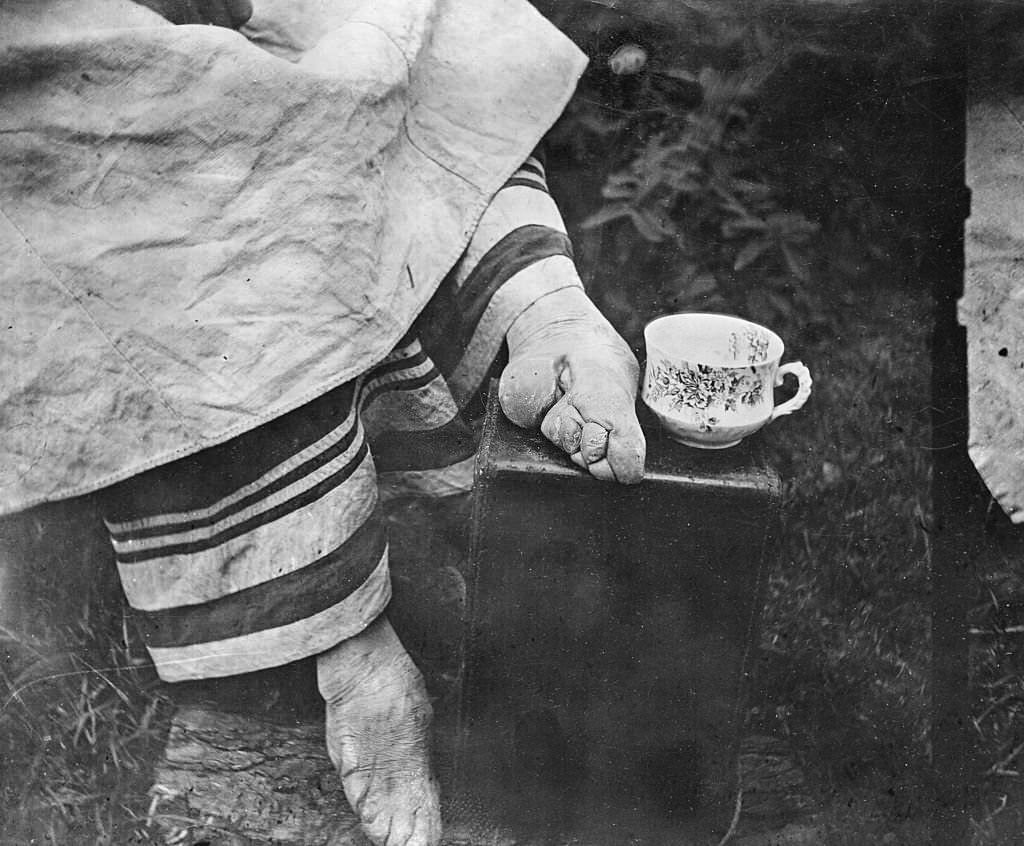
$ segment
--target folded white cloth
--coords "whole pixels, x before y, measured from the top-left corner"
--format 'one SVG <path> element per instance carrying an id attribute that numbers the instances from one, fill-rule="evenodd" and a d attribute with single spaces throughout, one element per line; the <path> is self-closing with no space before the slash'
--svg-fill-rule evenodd
<path id="1" fill-rule="evenodd" d="M 580 52 L 522 0 L 339 0 L 311 4 L 325 13 L 295 41 L 257 17 L 248 30 L 277 57 L 229 29 L 172 25 L 124 0 L 83 0 L 74 7 L 78 22 L 59 16 L 70 4 L 16 0 L 0 7 L 0 287 L 6 299 L 0 346 L 0 513 L 85 492 L 214 445 L 268 421 L 365 372 L 392 350 L 463 251 L 486 205 L 561 112 L 586 61 Z"/>

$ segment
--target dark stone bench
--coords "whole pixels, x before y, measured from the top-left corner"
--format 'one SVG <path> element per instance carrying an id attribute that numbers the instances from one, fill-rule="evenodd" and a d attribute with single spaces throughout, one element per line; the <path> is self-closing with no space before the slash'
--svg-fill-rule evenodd
<path id="1" fill-rule="evenodd" d="M 511 426 L 491 403 L 479 455 L 471 549 L 470 614 L 457 763 L 458 782 L 491 796 L 510 828 L 530 822 L 545 834 L 623 841 L 635 836 L 688 836 L 695 844 L 725 833 L 736 807 L 738 753 L 744 713 L 744 693 L 763 600 L 764 566 L 777 530 L 780 482 L 754 442 L 724 451 L 700 451 L 678 445 L 649 425 L 646 481 L 632 488 L 593 481 L 538 435 Z"/>

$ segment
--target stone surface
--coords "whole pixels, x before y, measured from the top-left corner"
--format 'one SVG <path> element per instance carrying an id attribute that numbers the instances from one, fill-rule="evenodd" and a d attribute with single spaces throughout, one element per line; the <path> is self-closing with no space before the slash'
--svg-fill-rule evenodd
<path id="1" fill-rule="evenodd" d="M 733 812 L 747 651 L 756 639 L 762 570 L 776 525 L 780 481 L 751 444 L 723 451 L 693 450 L 670 441 L 643 412 L 648 443 L 646 479 L 635 487 L 597 483 L 537 434 L 510 425 L 492 404 L 485 422 L 475 491 L 466 674 L 461 778 L 505 800 L 510 824 L 526 813 L 550 835 L 584 836 L 611 826 L 642 839 L 689 826 L 696 844 L 725 829 Z M 541 810 L 555 801 L 546 821 Z"/>

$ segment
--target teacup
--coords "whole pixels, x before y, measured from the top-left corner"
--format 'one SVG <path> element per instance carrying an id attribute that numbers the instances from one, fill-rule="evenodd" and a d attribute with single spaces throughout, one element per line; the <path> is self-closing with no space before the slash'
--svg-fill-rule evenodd
<path id="1" fill-rule="evenodd" d="M 733 316 L 709 313 L 686 313 L 663 316 L 652 321 L 645 328 L 647 359 L 642 397 L 673 439 L 690 446 L 707 449 L 720 449 L 733 446 L 769 422 L 801 409 L 811 394 L 812 380 L 808 368 L 798 361 L 779 366 L 785 345 L 779 336 L 759 324 Z M 796 376 L 798 383 L 797 395 L 776 407 L 772 388 L 781 385 L 787 373 Z"/>

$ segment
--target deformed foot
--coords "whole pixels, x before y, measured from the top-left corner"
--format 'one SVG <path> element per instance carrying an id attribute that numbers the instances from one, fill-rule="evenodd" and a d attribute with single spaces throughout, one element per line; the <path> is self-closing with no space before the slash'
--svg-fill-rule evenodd
<path id="1" fill-rule="evenodd" d="M 360 821 L 364 832 L 376 846 L 436 846 L 441 836 L 439 793 L 429 760 L 429 733 L 432 711 L 422 677 L 386 619 L 380 618 L 362 633 L 318 657 L 318 681 L 326 702 L 326 736 L 329 755 L 341 776 L 346 797 Z"/>
<path id="2" fill-rule="evenodd" d="M 506 334 L 510 357 L 499 384 L 499 399 L 505 415 L 514 423 L 525 428 L 539 428 L 546 438 L 569 455 L 571 460 L 597 478 L 634 485 L 642 480 L 646 449 L 645 439 L 634 409 L 639 370 L 635 356 L 627 344 L 579 287 L 567 287 L 540 298 L 519 315 Z"/>

